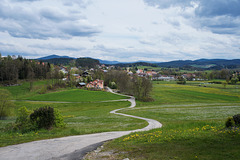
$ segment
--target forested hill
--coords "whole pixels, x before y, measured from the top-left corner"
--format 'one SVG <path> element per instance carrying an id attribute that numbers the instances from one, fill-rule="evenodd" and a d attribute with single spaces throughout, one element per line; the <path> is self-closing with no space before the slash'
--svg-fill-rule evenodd
<path id="1" fill-rule="evenodd" d="M 76 59 L 72 58 L 53 58 L 51 59 L 46 59 L 44 60 L 40 59 L 39 61 L 47 62 L 55 65 L 67 65 L 74 61 Z"/>
<path id="2" fill-rule="evenodd" d="M 121 63 L 115 64 L 115 66 L 126 67 L 142 66 L 149 66 L 155 67 L 159 66 L 156 64 L 144 62 L 134 62 L 136 63 L 133 62 L 131 63 Z"/>
<path id="3" fill-rule="evenodd" d="M 44 57 L 37 59 L 40 61 L 48 62 L 54 64 L 60 64 L 67 65 L 72 62 L 75 61 L 78 63 L 75 65 L 79 65 L 88 66 L 89 62 L 91 67 L 92 66 L 91 62 L 94 65 L 99 64 L 114 65 L 122 67 L 141 66 L 150 66 L 154 67 L 158 66 L 161 67 L 174 68 L 195 69 L 201 69 L 205 70 L 212 69 L 221 69 L 225 68 L 232 69 L 240 68 L 240 59 L 227 60 L 225 59 L 208 59 L 188 60 L 182 60 L 166 62 L 157 62 L 151 63 L 146 61 L 138 62 L 128 62 L 108 61 L 103 60 L 84 57 L 86 58 L 78 58 L 78 59 L 70 57 L 64 56 L 51 55 L 51 56 Z"/>
<path id="4" fill-rule="evenodd" d="M 56 59 L 64 58 L 67 59 L 77 59 L 72 57 L 66 56 L 62 56 L 54 55 L 50 55 L 48 56 L 39 58 L 36 60 L 43 60 Z"/>
<path id="5" fill-rule="evenodd" d="M 76 67 L 80 66 L 83 67 L 94 68 L 95 66 L 100 64 L 99 60 L 94 59 L 90 58 L 79 58 L 75 59 L 71 58 L 51 58 L 53 59 L 39 60 L 45 62 L 46 62 L 57 65 L 69 65 L 71 63 L 76 65 Z"/>
<path id="6" fill-rule="evenodd" d="M 181 67 L 188 67 L 186 66 L 198 68 L 210 69 L 214 69 L 229 68 L 229 69 L 238 68 L 240 67 L 240 59 L 227 60 L 223 59 L 200 59 L 198 60 L 193 60 L 195 61 L 189 60 L 185 60 L 173 61 L 169 62 L 157 63 L 158 66 L 163 67 L 168 67 L 172 68 Z"/>
<path id="7" fill-rule="evenodd" d="M 86 67 L 90 68 L 94 68 L 96 65 L 100 65 L 100 64 L 99 60 L 94 59 L 90 58 L 80 58 L 76 59 L 76 66 Z"/>

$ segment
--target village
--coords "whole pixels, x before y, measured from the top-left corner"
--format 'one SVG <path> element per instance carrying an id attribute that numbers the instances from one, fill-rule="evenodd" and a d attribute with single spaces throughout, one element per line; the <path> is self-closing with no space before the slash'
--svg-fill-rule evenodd
<path id="1" fill-rule="evenodd" d="M 100 72 L 100 74 L 105 74 L 112 70 L 121 70 L 131 77 L 136 74 L 139 77 L 144 77 L 150 80 L 155 81 L 175 81 L 179 79 L 180 78 L 185 79 L 189 81 L 196 81 L 205 80 L 200 76 L 195 75 L 197 74 L 191 73 L 186 73 L 179 75 L 180 74 L 168 75 L 164 75 L 162 74 L 158 71 L 147 69 L 139 69 L 127 67 L 120 68 L 113 65 L 109 66 L 102 64 L 103 65 L 98 65 L 94 68 L 86 69 L 79 66 L 78 68 L 76 67 L 66 68 L 68 67 L 61 66 L 59 72 L 61 72 L 64 76 L 65 77 L 61 79 L 66 82 L 72 80 L 76 82 L 76 87 L 81 88 L 83 87 L 95 89 L 104 89 L 104 80 L 98 78 L 94 79 L 96 72 Z"/>

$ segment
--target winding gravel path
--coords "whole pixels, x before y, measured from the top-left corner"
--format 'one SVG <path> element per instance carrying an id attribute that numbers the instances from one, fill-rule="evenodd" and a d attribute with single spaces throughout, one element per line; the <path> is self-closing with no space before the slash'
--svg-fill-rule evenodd
<path id="1" fill-rule="evenodd" d="M 146 121 L 150 124 L 144 128 L 131 131 L 124 131 L 108 132 L 92 134 L 73 136 L 44 140 L 36 141 L 15 145 L 0 148 L 0 159 L 3 160 L 52 160 L 71 159 L 69 160 L 78 159 L 82 159 L 86 153 L 95 149 L 99 146 L 103 144 L 103 142 L 117 138 L 129 134 L 133 132 L 146 131 L 156 128 L 161 128 L 162 124 L 155 120 L 134 116 L 116 112 L 125 109 L 123 108 L 109 112 L 118 115 L 141 119 Z M 131 102 L 131 106 L 128 108 L 132 108 L 136 106 L 135 98 L 130 96 L 129 102 Z M 111 93 L 118 94 L 113 92 L 109 89 Z M 123 100 L 118 100 L 121 101 Z"/>

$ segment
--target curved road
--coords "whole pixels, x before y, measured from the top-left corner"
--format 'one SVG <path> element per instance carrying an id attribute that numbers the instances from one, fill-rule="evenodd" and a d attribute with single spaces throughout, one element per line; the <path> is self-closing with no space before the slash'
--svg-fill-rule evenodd
<path id="1" fill-rule="evenodd" d="M 72 160 L 77 159 L 82 159 L 86 153 L 95 149 L 99 146 L 103 144 L 103 142 L 117 138 L 128 134 L 133 132 L 146 131 L 156 128 L 161 128 L 162 124 L 155 120 L 140 117 L 119 113 L 116 112 L 125 109 L 123 108 L 109 112 L 118 115 L 141 119 L 146 121 L 150 124 L 144 128 L 131 131 L 124 131 L 108 132 L 92 134 L 73 136 L 44 140 L 36 141 L 15 145 L 0 148 L 0 160 L 13 160 L 17 159 L 22 160 L 22 159 L 27 160 L 63 160 L 68 159 Z M 136 106 L 135 98 L 129 95 L 130 99 L 127 100 L 131 103 L 130 109 Z M 115 94 L 112 90 L 110 88 L 109 91 Z"/>

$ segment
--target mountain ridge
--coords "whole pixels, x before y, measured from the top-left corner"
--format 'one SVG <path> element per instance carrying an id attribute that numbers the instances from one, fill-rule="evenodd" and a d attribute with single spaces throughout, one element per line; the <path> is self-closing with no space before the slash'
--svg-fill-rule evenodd
<path id="1" fill-rule="evenodd" d="M 203 59 L 191 60 L 177 60 L 166 62 L 147 61 L 141 60 L 143 61 L 127 62 L 111 61 L 107 60 L 96 59 L 97 60 L 102 64 L 111 65 L 128 66 L 129 65 L 139 65 L 143 64 L 156 65 L 160 67 L 173 67 L 171 68 L 189 66 L 199 68 L 199 67 L 206 68 L 218 69 L 221 68 L 235 68 L 239 67 L 240 69 L 240 59 L 209 59 L 201 58 Z M 77 59 L 77 58 L 66 56 L 53 55 L 49 55 L 49 56 L 38 58 L 37 60 L 53 62 L 54 61 L 59 61 L 62 59 L 71 61 L 72 60 Z M 90 58 L 92 57 L 79 57 L 82 58 Z M 95 59 L 96 58 L 92 58 L 93 59 Z"/>
<path id="2" fill-rule="evenodd" d="M 66 56 L 61 56 L 53 54 L 54 55 L 51 55 L 43 57 L 37 58 L 37 60 L 46 60 L 58 58 L 64 58 L 75 59 L 77 58 Z"/>

